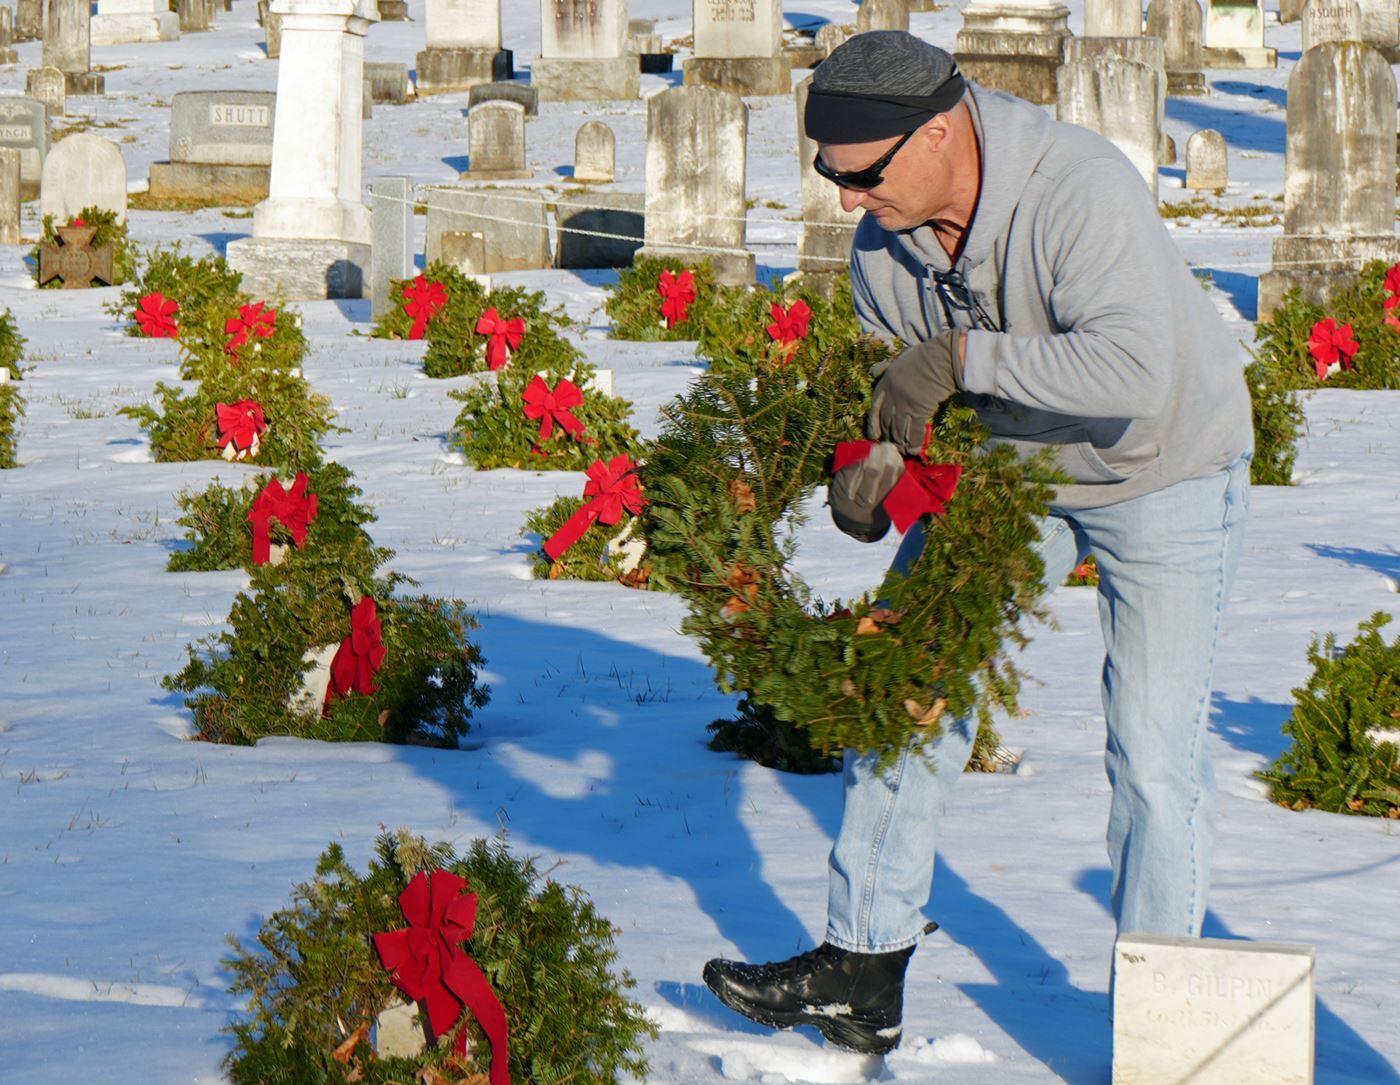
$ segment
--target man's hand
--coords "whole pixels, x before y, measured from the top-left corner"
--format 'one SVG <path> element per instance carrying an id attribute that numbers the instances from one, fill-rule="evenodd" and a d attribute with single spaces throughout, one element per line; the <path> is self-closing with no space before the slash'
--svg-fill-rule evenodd
<path id="1" fill-rule="evenodd" d="M 904 461 L 895 445 L 881 441 L 873 447 L 867 457 L 836 472 L 829 487 L 829 500 L 833 521 L 840 530 L 861 542 L 876 542 L 886 534 L 891 524 L 890 517 L 881 505 L 904 473 Z"/>
<path id="2" fill-rule="evenodd" d="M 893 442 L 904 455 L 917 456 L 923 449 L 926 426 L 941 405 L 960 390 L 962 369 L 959 346 L 961 331 L 951 329 L 937 337 L 914 345 L 890 361 L 872 369 L 876 376 L 866 427 L 870 439 Z"/>

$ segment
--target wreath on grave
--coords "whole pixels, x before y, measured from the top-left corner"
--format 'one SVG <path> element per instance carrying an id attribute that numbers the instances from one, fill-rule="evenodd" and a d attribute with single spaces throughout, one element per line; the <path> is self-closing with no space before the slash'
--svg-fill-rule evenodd
<path id="1" fill-rule="evenodd" d="M 512 365 L 468 389 L 448 393 L 464 405 L 454 423 L 450 440 L 479 470 L 504 467 L 548 470 L 583 470 L 596 458 L 637 452 L 639 435 L 630 423 L 631 405 L 627 400 L 601 392 L 592 385 L 597 371 L 581 358 L 570 367 L 537 372 Z"/>
<path id="2" fill-rule="evenodd" d="M 17 431 L 19 419 L 24 415 L 26 402 L 17 385 L 22 378 L 20 366 L 26 341 L 18 331 L 16 323 L 10 311 L 6 309 L 0 315 L 0 470 L 17 467 Z"/>
<path id="3" fill-rule="evenodd" d="M 1044 569 L 1033 547 L 1054 479 L 1047 460 L 1022 461 L 1007 447 L 985 446 L 985 432 L 966 409 L 947 409 L 931 429 L 924 463 L 911 463 L 907 475 L 927 516 L 930 541 L 906 575 L 887 574 L 877 591 L 844 603 L 819 600 L 792 571 L 791 529 L 799 520 L 799 503 L 827 480 L 838 445 L 860 439 L 869 390 L 868 366 L 889 352 L 880 344 L 861 340 L 848 349 L 772 370 L 755 381 L 743 372 L 708 374 L 663 410 L 663 432 L 649 451 L 645 473 L 651 583 L 683 595 L 691 612 L 681 628 L 698 639 L 726 691 L 743 690 L 780 720 L 804 731 L 811 747 L 826 756 L 848 747 L 887 754 L 936 735 L 942 716 L 975 713 L 987 729 L 993 707 L 1014 712 L 1020 677 L 1007 651 L 1025 641 L 1023 618 L 1036 613 Z"/>
<path id="4" fill-rule="evenodd" d="M 181 513 L 177 522 L 186 528 L 185 540 L 189 545 L 172 553 L 166 567 L 171 571 L 207 571 L 238 568 L 252 569 L 270 561 L 329 560 L 333 565 L 343 560 L 339 555 L 361 552 L 373 546 L 363 527 L 375 519 L 373 512 L 358 502 L 362 492 L 352 483 L 350 472 L 339 464 L 328 463 L 289 478 L 269 473 L 250 474 L 236 487 L 214 483 L 199 492 L 186 490 L 176 497 Z"/>
<path id="5" fill-rule="evenodd" d="M 712 268 L 707 261 L 685 262 L 677 257 L 636 257 L 632 267 L 619 270 L 619 282 L 611 289 L 605 302 L 605 310 L 612 323 L 611 338 L 645 341 L 678 341 L 699 339 L 713 316 L 730 304 L 730 294 L 743 294 L 740 289 L 726 290 L 716 285 Z"/>
<path id="6" fill-rule="evenodd" d="M 54 246 L 62 243 L 58 229 L 64 225 L 85 225 L 95 230 L 89 244 L 92 249 L 96 250 L 108 245 L 112 246 L 112 285 L 124 284 L 134 276 L 136 268 L 136 248 L 129 238 L 127 224 L 112 210 L 90 206 L 84 208 L 67 224 L 56 224 L 51 214 L 43 217 L 41 243 L 30 250 L 29 257 L 35 282 L 43 289 L 62 288 L 64 284 L 58 279 L 52 279 L 46 283 L 41 282 L 41 250 L 44 245 Z"/>
<path id="7" fill-rule="evenodd" d="M 364 874 L 351 867 L 338 843 L 323 852 L 312 880 L 295 886 L 290 905 L 268 916 L 251 946 L 230 938 L 234 953 L 225 960 L 234 994 L 248 996 L 248 1013 L 229 1027 L 235 1043 L 224 1064 L 234 1085 L 284 1081 L 307 1085 L 504 1085 L 607 1085 L 646 1078 L 643 1042 L 657 1033 L 641 1006 L 627 995 L 636 983 L 626 971 L 615 972 L 614 930 L 581 889 L 549 880 L 531 859 L 512 856 L 502 841 L 476 840 L 460 858 L 447 843 L 432 844 L 401 830 L 380 837 Z M 425 1042 L 424 1024 L 437 1042 Z"/>
<path id="8" fill-rule="evenodd" d="M 762 287 L 726 295 L 724 305 L 715 307 L 700 328 L 697 353 L 717 373 L 739 372 L 755 375 L 786 365 L 811 366 L 815 360 L 860 338 L 863 334 L 854 310 L 848 274 L 836 279 L 832 299 L 800 283 L 775 290 Z"/>
<path id="9" fill-rule="evenodd" d="M 646 589 L 652 571 L 647 556 L 646 528 L 643 513 L 646 501 L 635 472 L 636 461 L 624 454 L 609 461 L 599 459 L 589 466 L 583 497 L 565 496 L 528 514 L 521 536 L 539 538 L 541 546 L 532 556 L 532 573 L 536 578 L 596 581 L 616 581 L 628 587 Z"/>

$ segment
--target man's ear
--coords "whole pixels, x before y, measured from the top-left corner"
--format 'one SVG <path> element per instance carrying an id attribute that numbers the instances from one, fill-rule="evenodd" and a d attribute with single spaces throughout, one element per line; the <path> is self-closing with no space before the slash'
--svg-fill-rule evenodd
<path id="1" fill-rule="evenodd" d="M 931 149 L 936 150 L 943 146 L 952 133 L 952 114 L 947 112 L 938 114 L 925 123 L 921 132 L 920 139 L 924 140 Z"/>

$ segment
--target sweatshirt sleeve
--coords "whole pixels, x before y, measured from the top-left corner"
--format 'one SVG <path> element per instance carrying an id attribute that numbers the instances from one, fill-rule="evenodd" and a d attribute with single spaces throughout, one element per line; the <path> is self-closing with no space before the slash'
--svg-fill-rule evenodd
<path id="1" fill-rule="evenodd" d="M 1030 268 L 1007 268 L 1006 275 L 1025 274 L 1050 283 L 1046 307 L 1060 334 L 1030 335 L 972 330 L 966 342 L 964 381 L 967 390 L 1055 413 L 1099 418 L 1152 418 L 1166 406 L 1173 381 L 1177 350 L 1172 308 L 1165 299 L 1175 293 L 1175 278 L 1190 274 L 1164 227 L 1142 178 L 1125 159 L 1098 157 L 1081 162 L 1052 184 L 1033 224 L 1035 257 Z"/>

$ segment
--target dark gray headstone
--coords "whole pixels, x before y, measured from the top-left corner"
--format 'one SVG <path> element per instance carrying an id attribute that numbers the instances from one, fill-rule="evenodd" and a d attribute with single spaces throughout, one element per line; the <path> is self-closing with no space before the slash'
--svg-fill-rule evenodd
<path id="1" fill-rule="evenodd" d="M 525 109 L 527 116 L 538 116 L 538 90 L 530 85 L 511 82 L 493 82 L 476 85 L 469 90 L 468 110 L 482 102 L 497 100 L 512 102 L 522 105 Z"/>
<path id="2" fill-rule="evenodd" d="M 272 92 L 237 90 L 221 91 L 183 91 L 174 95 L 171 107 L 170 140 L 170 161 L 176 162 L 266 166 L 271 163 L 276 94 Z"/>
<path id="3" fill-rule="evenodd" d="M 410 86 L 408 65 L 401 63 L 378 62 L 365 62 L 363 66 L 364 78 L 370 83 L 373 100 L 380 103 L 402 104 L 408 100 Z"/>
<path id="4" fill-rule="evenodd" d="M 25 199 L 31 199 L 38 195 L 43 163 L 48 149 L 48 119 L 44 103 L 28 97 L 0 96 L 0 146 L 17 149 L 21 156 L 21 186 Z"/>

